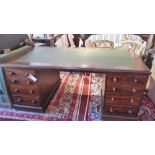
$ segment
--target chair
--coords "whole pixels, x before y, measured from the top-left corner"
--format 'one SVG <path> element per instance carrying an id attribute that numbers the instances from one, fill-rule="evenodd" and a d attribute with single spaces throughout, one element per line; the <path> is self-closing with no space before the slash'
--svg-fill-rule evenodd
<path id="1" fill-rule="evenodd" d="M 129 34 L 125 34 L 125 36 L 124 34 L 125 40 L 123 40 L 119 43 L 119 47 L 132 48 L 134 49 L 136 54 L 141 57 L 142 57 L 147 54 L 147 53 L 150 49 L 152 47 L 153 43 L 150 37 L 147 42 L 141 38 L 141 36 Z M 150 36 L 151 38 L 151 35 Z"/>
<path id="2" fill-rule="evenodd" d="M 109 40 L 96 40 L 92 42 L 92 47 L 105 48 L 114 48 L 114 42 Z"/>
<path id="3" fill-rule="evenodd" d="M 128 48 L 130 48 L 134 49 L 136 55 L 141 58 L 141 59 L 149 69 L 150 68 L 152 67 L 152 59 L 153 61 L 151 51 L 150 49 L 152 45 L 152 43 L 146 45 L 146 42 L 141 43 L 137 41 L 129 40 L 125 41 L 122 41 L 119 45 L 119 47 L 123 47 L 128 46 Z"/>
<path id="4" fill-rule="evenodd" d="M 120 42 L 118 46 L 118 47 L 123 48 L 130 48 L 134 49 L 135 52 L 137 56 L 143 57 L 143 56 L 145 52 L 145 50 L 149 48 L 149 46 L 146 46 L 146 42 L 141 43 L 141 42 L 136 41 L 132 40 L 126 40 L 121 42 Z"/>
<path id="5" fill-rule="evenodd" d="M 124 34 L 98 34 L 96 35 L 91 35 L 85 42 L 85 47 L 100 47 L 104 48 L 102 47 L 107 48 L 115 48 L 119 42 L 120 43 L 122 40 L 126 40 L 124 36 Z M 100 43 L 95 43 L 98 42 Z"/>

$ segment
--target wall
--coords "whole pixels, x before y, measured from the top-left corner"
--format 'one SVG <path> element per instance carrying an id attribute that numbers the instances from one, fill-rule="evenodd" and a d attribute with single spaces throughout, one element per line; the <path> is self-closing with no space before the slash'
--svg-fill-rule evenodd
<path id="1" fill-rule="evenodd" d="M 0 34 L 0 51 L 4 49 L 10 48 L 14 48 L 15 47 L 22 41 L 27 37 L 27 34 Z"/>

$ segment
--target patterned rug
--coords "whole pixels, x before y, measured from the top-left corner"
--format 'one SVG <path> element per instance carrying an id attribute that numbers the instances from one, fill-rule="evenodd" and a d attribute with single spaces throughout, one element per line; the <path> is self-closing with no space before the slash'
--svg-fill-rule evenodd
<path id="1" fill-rule="evenodd" d="M 101 89 L 104 94 L 105 84 L 105 75 L 103 74 L 93 74 L 75 73 L 61 72 L 61 80 L 62 82 L 57 92 L 51 101 L 44 113 L 39 113 L 20 111 L 13 109 L 8 109 L 0 108 L 0 120 L 26 120 L 43 121 L 41 120 L 50 121 L 75 121 L 79 120 L 82 121 L 82 120 L 87 121 L 98 121 L 102 120 L 101 109 L 101 100 L 102 102 L 101 93 Z M 155 120 L 155 108 L 150 99 L 146 96 L 144 96 L 144 98 L 141 104 L 139 113 L 138 115 L 140 120 Z"/>

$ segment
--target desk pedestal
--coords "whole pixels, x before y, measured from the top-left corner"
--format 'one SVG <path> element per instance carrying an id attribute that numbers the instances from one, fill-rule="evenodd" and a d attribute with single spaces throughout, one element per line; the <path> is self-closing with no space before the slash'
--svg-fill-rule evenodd
<path id="1" fill-rule="evenodd" d="M 145 91 L 145 87 L 148 79 L 148 75 L 146 74 L 141 74 L 117 73 L 107 73 L 106 81 L 105 94 L 103 110 L 103 117 L 105 118 L 111 118 L 115 116 L 116 118 L 121 119 L 121 118 L 125 120 L 128 119 L 135 120 L 133 119 L 137 120 L 139 108 L 141 101 L 141 99 Z"/>
<path id="2" fill-rule="evenodd" d="M 13 106 L 16 109 L 29 111 L 40 112 L 44 112 L 44 111 L 52 97 L 55 93 L 60 84 L 60 73 L 57 71 L 50 70 L 46 69 L 29 69 L 23 68 L 25 69 L 13 68 L 4 68 L 4 72 L 6 77 L 6 81 L 11 100 L 12 100 Z"/>

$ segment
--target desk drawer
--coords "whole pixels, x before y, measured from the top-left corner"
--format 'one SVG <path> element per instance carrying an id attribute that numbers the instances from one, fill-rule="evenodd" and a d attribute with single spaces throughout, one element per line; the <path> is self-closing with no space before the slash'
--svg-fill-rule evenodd
<path id="1" fill-rule="evenodd" d="M 14 104 L 24 105 L 31 106 L 40 106 L 40 100 L 38 96 L 28 96 L 16 95 L 18 96 L 14 95 L 13 96 Z"/>
<path id="2" fill-rule="evenodd" d="M 137 105 L 138 106 L 139 105 L 141 100 L 141 96 L 131 96 L 117 95 L 106 95 L 105 100 L 106 105 L 112 104 L 117 105 L 123 104 L 126 105 Z"/>
<path id="3" fill-rule="evenodd" d="M 28 70 L 24 69 L 25 70 L 20 69 L 6 68 L 5 67 L 5 72 L 8 77 L 22 76 L 26 76 L 26 78 L 28 74 L 36 75 L 36 71 L 32 70 Z"/>
<path id="4" fill-rule="evenodd" d="M 131 107 L 123 106 L 118 106 L 108 105 L 110 106 L 105 106 L 104 109 L 104 111 L 112 114 L 116 113 L 117 114 L 128 114 L 129 116 L 132 115 L 137 115 L 139 110 L 140 109 L 136 106 L 129 106 Z"/>
<path id="5" fill-rule="evenodd" d="M 36 85 L 37 82 L 35 82 L 27 77 L 7 77 L 8 83 L 10 84 L 23 85 L 32 86 Z"/>
<path id="6" fill-rule="evenodd" d="M 29 87 L 30 86 L 24 86 L 26 87 L 23 86 L 10 84 L 10 89 L 13 95 L 14 94 L 20 94 L 35 95 L 39 95 L 39 91 L 37 87 L 33 86 Z"/>
<path id="7" fill-rule="evenodd" d="M 138 85 L 124 84 L 120 84 L 116 83 L 118 84 L 111 84 L 107 85 L 107 88 L 106 91 L 109 92 L 113 93 L 111 92 L 116 93 L 131 93 L 135 94 L 136 93 L 140 93 L 144 92 L 145 86 L 143 85 Z"/>
<path id="8" fill-rule="evenodd" d="M 126 83 L 130 84 L 128 83 L 137 84 L 143 84 L 144 86 L 145 81 L 146 83 L 147 77 L 146 75 L 139 75 L 125 74 L 108 74 L 107 81 L 109 83 Z"/>

